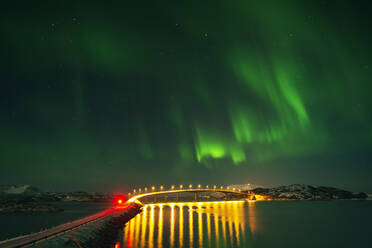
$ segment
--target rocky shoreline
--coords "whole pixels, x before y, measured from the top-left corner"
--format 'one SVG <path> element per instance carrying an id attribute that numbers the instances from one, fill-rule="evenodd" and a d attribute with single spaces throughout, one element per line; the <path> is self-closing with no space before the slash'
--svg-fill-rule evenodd
<path id="1" fill-rule="evenodd" d="M 33 186 L 27 185 L 0 185 L 0 214 L 11 213 L 52 213 L 64 211 L 64 210 L 50 203 L 59 202 L 108 202 L 111 200 L 112 196 L 108 194 L 102 194 L 94 192 L 89 193 L 83 191 L 67 192 L 45 192 Z"/>
<path id="2" fill-rule="evenodd" d="M 1 200 L 0 203 L 0 214 L 11 213 L 52 213 L 59 212 L 63 211 L 63 209 L 58 207 L 51 204 L 36 202 L 28 202 L 13 200 Z"/>

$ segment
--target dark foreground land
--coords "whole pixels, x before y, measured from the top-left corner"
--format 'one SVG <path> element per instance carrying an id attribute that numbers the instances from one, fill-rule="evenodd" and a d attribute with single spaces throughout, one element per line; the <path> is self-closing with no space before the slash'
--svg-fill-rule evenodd
<path id="1" fill-rule="evenodd" d="M 0 242 L 0 248 L 8 248 L 25 246 L 40 247 L 113 247 L 114 243 L 118 237 L 119 230 L 122 229 L 126 222 L 127 222 L 141 211 L 141 206 L 134 203 L 124 205 L 120 208 L 112 208 L 84 218 L 57 226 L 40 232 Z"/>

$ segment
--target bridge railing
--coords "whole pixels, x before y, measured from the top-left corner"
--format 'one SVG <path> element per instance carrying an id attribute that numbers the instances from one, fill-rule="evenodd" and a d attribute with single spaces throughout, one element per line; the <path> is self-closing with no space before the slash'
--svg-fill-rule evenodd
<path id="1" fill-rule="evenodd" d="M 150 193 L 176 191 L 197 190 L 223 190 L 235 192 L 240 192 L 242 191 L 238 188 L 228 186 L 212 185 L 203 185 L 199 184 L 195 186 L 191 184 L 187 185 L 182 184 L 177 186 L 175 185 L 171 185 L 170 187 L 166 187 L 162 185 L 158 186 L 154 186 L 135 189 L 128 193 L 129 198 L 138 195 Z"/>

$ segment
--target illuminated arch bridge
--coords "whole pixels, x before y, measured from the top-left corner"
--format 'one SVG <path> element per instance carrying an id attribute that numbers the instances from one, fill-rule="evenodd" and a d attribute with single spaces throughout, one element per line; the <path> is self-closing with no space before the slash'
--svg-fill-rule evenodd
<path id="1" fill-rule="evenodd" d="M 137 189 L 133 190 L 133 193 L 128 194 L 129 198 L 128 202 L 139 201 L 143 203 L 177 202 L 204 201 L 212 200 L 210 199 L 214 197 L 214 200 L 233 200 L 250 199 L 251 194 L 244 192 L 237 188 L 225 187 L 221 186 L 217 187 L 216 185 L 211 187 L 207 185 L 203 186 L 199 184 L 195 188 L 191 185 L 184 187 L 182 184 L 178 187 L 172 186 L 168 189 L 165 189 L 164 186 L 157 187 L 153 186 L 151 188 Z M 218 194 L 211 194 L 216 193 Z"/>

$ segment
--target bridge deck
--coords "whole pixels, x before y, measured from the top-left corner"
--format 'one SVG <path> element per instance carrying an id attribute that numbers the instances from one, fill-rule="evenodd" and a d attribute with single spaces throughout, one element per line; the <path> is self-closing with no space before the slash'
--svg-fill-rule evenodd
<path id="1" fill-rule="evenodd" d="M 167 190 L 154 192 L 150 192 L 136 195 L 129 199 L 128 202 L 134 202 L 144 197 L 151 196 L 161 195 L 168 194 L 180 193 L 189 192 L 195 193 L 202 192 L 213 192 L 230 193 L 241 195 L 247 195 L 248 197 L 248 194 L 244 192 L 230 190 L 218 189 L 179 189 L 177 190 Z"/>

